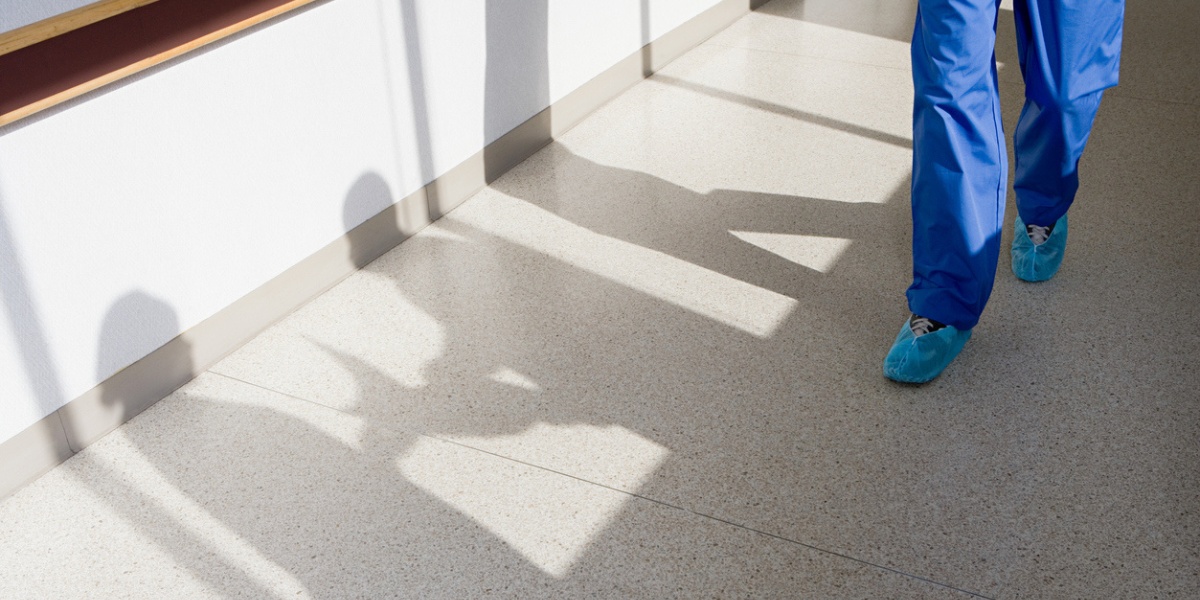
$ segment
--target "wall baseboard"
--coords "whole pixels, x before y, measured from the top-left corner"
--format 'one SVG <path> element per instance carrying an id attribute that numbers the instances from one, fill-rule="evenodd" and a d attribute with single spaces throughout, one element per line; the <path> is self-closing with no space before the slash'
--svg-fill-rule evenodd
<path id="1" fill-rule="evenodd" d="M 633 53 L 416 192 L 404 198 L 268 282 L 111 377 L 12 438 L 0 444 L 0 500 L 23 487 L 165 397 L 281 319 L 447 213 L 615 97 L 723 29 L 768 0 L 724 0 Z"/>
<path id="2" fill-rule="evenodd" d="M 33 481 L 73 455 L 74 451 L 70 447 L 63 430 L 58 412 L 54 412 L 11 438 L 0 444 L 0 499 L 28 483 Z"/>

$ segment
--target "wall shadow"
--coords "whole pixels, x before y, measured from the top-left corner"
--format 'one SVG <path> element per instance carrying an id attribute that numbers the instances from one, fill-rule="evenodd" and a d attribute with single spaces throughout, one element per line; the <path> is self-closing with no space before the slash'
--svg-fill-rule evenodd
<path id="1" fill-rule="evenodd" d="M 424 70 L 424 55 L 420 33 L 419 18 L 415 0 L 400 0 L 401 27 L 404 33 L 405 45 L 405 59 L 411 94 L 414 130 L 417 137 L 416 142 L 421 180 L 422 185 L 429 183 L 435 176 L 432 154 L 432 143 L 429 130 L 430 122 Z"/>
<path id="2" fill-rule="evenodd" d="M 34 302 L 20 254 L 4 206 L 4 198 L 0 195 L 0 296 L 10 328 L 14 336 L 26 378 L 40 412 L 50 414 L 66 401 L 57 367 L 51 353 L 38 309 Z"/>
<path id="3" fill-rule="evenodd" d="M 134 291 L 121 296 L 111 305 L 102 322 L 97 352 L 96 381 L 104 381 L 117 372 L 145 356 L 144 348 L 158 348 L 179 334 L 181 330 L 177 314 L 170 304 L 143 291 Z M 104 397 L 106 403 L 115 402 L 111 394 Z M 185 354 L 190 357 L 190 350 L 185 343 Z"/>
<path id="4" fill-rule="evenodd" d="M 486 58 L 483 131 L 485 181 L 492 182 L 520 162 L 523 157 L 521 150 L 525 144 L 550 139 L 551 123 L 548 114 L 541 115 L 521 137 L 508 143 L 494 143 L 519 126 L 543 112 L 549 105 L 548 6 L 548 0 L 486 0 Z"/>

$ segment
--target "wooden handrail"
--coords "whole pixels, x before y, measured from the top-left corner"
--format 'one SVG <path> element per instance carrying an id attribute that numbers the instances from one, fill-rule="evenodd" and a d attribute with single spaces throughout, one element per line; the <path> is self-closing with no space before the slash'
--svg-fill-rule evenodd
<path id="1" fill-rule="evenodd" d="M 243 0 L 222 2 L 213 0 L 113 0 L 92 5 L 66 13 L 61 17 L 103 5 L 114 10 L 121 4 L 125 9 L 97 20 L 70 28 L 63 23 L 59 34 L 38 40 L 0 55 L 0 127 L 162 63 L 291 11 L 321 0 Z M 203 22 L 195 25 L 170 20 L 171 15 L 203 15 Z M 161 34 L 154 28 L 168 25 L 175 28 Z M 37 33 L 44 36 L 54 29 L 48 25 Z M 15 34 L 45 22 L 40 22 L 9 33 Z M 35 40 L 34 35 L 20 40 Z"/>
<path id="2" fill-rule="evenodd" d="M 102 20 L 151 3 L 158 0 L 100 0 L 82 7 L 0 34 L 0 56 L 89 25 Z"/>

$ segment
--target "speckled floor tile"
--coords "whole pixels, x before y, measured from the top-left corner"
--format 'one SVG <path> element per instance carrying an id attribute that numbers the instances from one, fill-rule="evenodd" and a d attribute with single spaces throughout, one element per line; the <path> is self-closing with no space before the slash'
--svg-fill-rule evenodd
<path id="1" fill-rule="evenodd" d="M 352 416 L 215 375 L 202 377 L 0 505 L 1 596 L 5 598 L 394 597 L 677 597 L 968 598 L 965 593 L 836 556 L 561 475 L 430 438 L 386 431 Z"/>
<path id="2" fill-rule="evenodd" d="M 795 205 L 797 196 L 825 204 L 885 204 L 906 181 L 911 162 L 911 86 L 909 74 L 895 69 L 707 44 L 696 49 L 608 105 L 558 140 L 559 144 L 594 163 L 653 176 L 702 194 L 724 191 L 773 193 Z M 508 178 L 509 188 L 527 184 L 531 176 Z M 874 165 L 873 170 L 860 169 L 863 162 Z"/>
<path id="3" fill-rule="evenodd" d="M 1175 0 L 1141 0 L 1127 2 L 1121 64 L 1120 86 L 1111 91 L 1113 95 L 1195 105 L 1200 105 L 1200 69 L 1196 68 L 1195 57 L 1200 55 L 1200 37 L 1194 33 L 1200 29 L 1200 12 L 1190 2 Z"/>

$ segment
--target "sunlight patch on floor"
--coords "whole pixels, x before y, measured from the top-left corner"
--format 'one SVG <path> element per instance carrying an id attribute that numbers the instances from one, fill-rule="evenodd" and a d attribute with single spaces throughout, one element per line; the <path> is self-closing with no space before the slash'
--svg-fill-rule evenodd
<path id="1" fill-rule="evenodd" d="M 828 273 L 851 244 L 852 240 L 842 238 L 805 235 L 740 231 L 730 230 L 731 234 L 746 242 L 800 265 L 824 273 Z"/>
<path id="2" fill-rule="evenodd" d="M 399 471 L 416 486 L 443 501 L 491 532 L 544 572 L 555 577 L 563 578 L 633 496 L 572 479 L 565 480 L 553 473 L 513 462 L 480 461 L 478 451 L 422 437 L 398 462 Z M 482 445 L 507 447 L 532 445 L 558 448 L 571 453 L 574 460 L 588 463 L 583 469 L 618 473 L 622 489 L 636 491 L 658 468 L 669 453 L 667 449 L 620 426 L 558 425 L 539 423 L 516 435 L 480 438 Z M 457 442 L 471 446 L 471 437 Z"/>
<path id="3" fill-rule="evenodd" d="M 284 598 L 306 597 L 311 595 L 305 585 L 288 571 L 265 555 L 241 534 L 210 513 L 199 503 L 174 485 L 161 474 L 152 462 L 131 443 L 107 443 L 102 451 L 88 452 L 87 459 L 104 467 L 113 476 L 124 480 L 122 484 L 138 491 L 146 503 L 153 506 L 162 514 L 172 516 L 179 530 L 179 536 L 200 545 L 229 565 L 235 567 L 249 579 L 257 583 L 262 591 L 270 591 L 273 597 Z M 109 436 L 125 437 L 126 431 L 119 428 Z M 120 474 L 137 473 L 136 482 Z"/>
<path id="4" fill-rule="evenodd" d="M 527 376 L 507 367 L 498 367 L 488 376 L 492 381 L 525 390 L 535 392 L 541 391 L 542 388 L 534 381 Z"/>
<path id="5" fill-rule="evenodd" d="M 676 306 L 761 338 L 769 338 L 797 306 L 797 301 L 781 294 L 725 275 L 663 253 L 615 238 L 599 234 L 525 201 L 496 192 L 476 197 L 473 211 L 450 214 L 447 218 L 463 222 L 484 231 Z"/>

